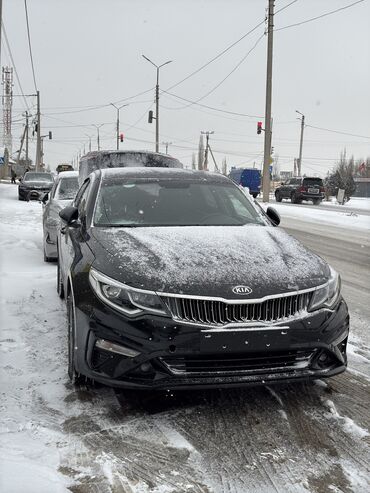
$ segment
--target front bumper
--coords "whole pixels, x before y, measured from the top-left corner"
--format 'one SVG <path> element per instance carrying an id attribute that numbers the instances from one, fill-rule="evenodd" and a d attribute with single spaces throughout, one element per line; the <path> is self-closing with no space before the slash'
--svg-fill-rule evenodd
<path id="1" fill-rule="evenodd" d="M 18 195 L 20 199 L 27 200 L 39 200 L 40 198 L 40 194 L 42 195 L 49 192 L 51 190 L 48 188 L 39 189 L 29 188 L 24 188 L 18 187 Z"/>
<path id="2" fill-rule="evenodd" d="M 222 387 L 231 387 L 263 383 L 303 380 L 333 376 L 344 371 L 347 365 L 346 346 L 349 328 L 348 310 L 343 298 L 339 300 L 334 310 L 321 310 L 304 318 L 279 323 L 274 326 L 216 329 L 178 323 L 169 318 L 151 315 L 130 319 L 110 308 L 94 297 L 94 305 L 82 300 L 76 303 L 76 323 L 77 351 L 75 365 L 78 372 L 92 379 L 111 386 L 124 388 L 167 389 Z M 102 346 L 101 341 L 111 343 L 134 351 L 134 357 L 97 347 Z"/>

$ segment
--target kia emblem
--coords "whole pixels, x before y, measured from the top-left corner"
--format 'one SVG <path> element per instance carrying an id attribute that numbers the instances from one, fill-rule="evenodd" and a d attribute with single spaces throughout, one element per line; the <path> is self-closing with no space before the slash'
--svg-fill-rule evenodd
<path id="1" fill-rule="evenodd" d="M 252 289 L 250 287 L 241 285 L 242 286 L 236 286 L 232 288 L 232 292 L 235 294 L 242 295 L 248 295 L 252 293 Z"/>

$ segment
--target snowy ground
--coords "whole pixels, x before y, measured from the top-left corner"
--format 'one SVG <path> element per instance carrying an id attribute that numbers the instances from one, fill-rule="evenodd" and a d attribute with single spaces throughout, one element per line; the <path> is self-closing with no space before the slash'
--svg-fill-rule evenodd
<path id="1" fill-rule="evenodd" d="M 66 371 L 66 341 L 65 308 L 55 292 L 56 266 L 42 261 L 41 206 L 37 203 L 18 202 L 16 186 L 0 184 L 0 258 L 1 318 L 0 351 L 1 413 L 0 424 L 0 491 L 6 493 L 187 493 L 364 492 L 370 489 L 369 467 L 370 457 L 370 348 L 368 330 L 370 316 L 364 288 L 369 279 L 367 267 L 360 268 L 369 246 L 362 226 L 341 236 L 335 222 L 328 226 L 315 225 L 304 217 L 283 217 L 283 226 L 309 244 L 314 238 L 322 238 L 322 243 L 313 243 L 344 275 L 343 282 L 352 315 L 352 335 L 349 349 L 350 371 L 331 380 L 305 384 L 205 392 L 188 392 L 152 395 L 117 391 L 103 387 L 74 389 L 68 382 Z M 329 235 L 337 235 L 338 250 L 331 245 Z M 358 251 L 349 258 L 352 244 L 358 245 Z"/>
<path id="2" fill-rule="evenodd" d="M 327 207 L 322 207 L 318 206 L 306 207 L 302 204 L 292 204 L 289 202 L 278 203 L 274 202 L 270 203 L 272 204 L 262 203 L 260 205 L 266 209 L 268 205 L 272 205 L 281 215 L 286 217 L 304 220 L 306 222 L 330 224 L 345 229 L 356 229 L 366 231 L 370 233 L 370 215 L 364 214 L 350 210 L 350 204 L 350 202 L 342 206 L 333 203 L 334 206 L 337 205 L 337 207 L 343 208 L 343 210 L 331 210 Z M 370 208 L 364 207 L 368 204 L 366 198 L 359 209 L 367 212 Z M 357 205 L 351 204 L 357 211 Z M 332 203 L 325 203 L 325 206 L 327 205 Z"/>

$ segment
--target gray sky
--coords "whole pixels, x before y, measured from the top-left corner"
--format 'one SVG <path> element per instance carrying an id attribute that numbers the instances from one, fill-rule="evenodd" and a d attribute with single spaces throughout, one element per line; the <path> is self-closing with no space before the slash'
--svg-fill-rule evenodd
<path id="1" fill-rule="evenodd" d="M 147 124 L 147 112 L 154 102 L 155 68 L 142 58 L 143 53 L 159 65 L 169 59 L 174 61 L 161 69 L 160 89 L 168 89 L 204 64 L 264 19 L 268 0 L 27 0 L 36 79 L 41 95 L 43 133 L 53 130 L 53 141 L 44 140 L 45 162 L 53 168 L 60 162 L 68 162 L 88 145 L 88 135 L 92 136 L 93 149 L 96 148 L 96 129 L 91 125 L 104 123 L 101 132 L 102 148 L 115 148 L 115 110 L 109 106 L 94 108 L 131 97 L 141 92 L 152 90 L 127 102 L 129 106 L 121 110 L 121 131 L 126 135 L 121 149 L 154 149 L 155 124 Z M 273 70 L 273 145 L 282 169 L 293 169 L 293 158 L 298 155 L 300 127 L 295 110 L 305 113 L 307 125 L 360 135 L 352 136 L 306 127 L 303 153 L 303 173 L 326 174 L 344 148 L 357 159 L 370 156 L 369 94 L 370 68 L 369 1 L 365 0 L 351 8 L 309 23 L 275 32 Z M 223 110 L 215 111 L 162 94 L 160 140 L 173 142 L 169 152 L 190 166 L 192 153 L 197 150 L 200 130 L 214 130 L 211 142 L 219 166 L 226 155 L 228 166 L 260 166 L 263 153 L 263 135 L 256 135 L 256 125 L 264 114 L 267 36 L 263 36 L 242 64 L 213 92 L 198 103 Z M 169 92 L 192 101 L 198 100 L 225 78 L 256 43 L 265 30 L 262 25 L 212 64 Z M 22 87 L 26 94 L 35 93 L 30 62 L 23 0 L 3 0 L 3 20 Z M 299 0 L 275 15 L 275 30 L 351 4 L 354 0 Z M 14 97 L 13 151 L 18 149 L 22 123 L 18 121 L 25 105 L 21 97 Z M 10 64 L 7 45 L 3 40 L 1 65 Z M 289 4 L 293 0 L 275 0 L 275 12 Z M 26 99 L 34 112 L 35 97 Z M 223 111 L 246 114 L 253 117 L 232 115 Z M 21 94 L 15 79 L 14 94 Z"/>

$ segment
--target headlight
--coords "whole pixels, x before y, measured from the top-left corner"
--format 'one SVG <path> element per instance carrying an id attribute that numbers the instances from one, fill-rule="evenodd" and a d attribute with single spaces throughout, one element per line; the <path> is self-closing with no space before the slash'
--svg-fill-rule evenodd
<path id="1" fill-rule="evenodd" d="M 89 280 L 92 287 L 97 296 L 104 302 L 129 316 L 135 316 L 144 312 L 148 312 L 163 315 L 168 315 L 166 310 L 159 296 L 154 292 L 132 288 L 117 281 L 91 268 L 89 274 Z"/>
<path id="2" fill-rule="evenodd" d="M 332 307 L 337 300 L 340 293 L 341 283 L 340 275 L 330 267 L 330 278 L 327 284 L 320 288 L 314 291 L 312 297 L 309 308 L 309 311 L 313 311 L 325 307 Z"/>

